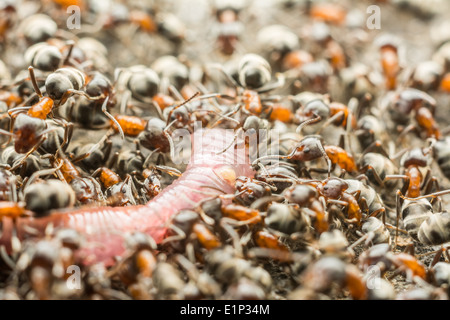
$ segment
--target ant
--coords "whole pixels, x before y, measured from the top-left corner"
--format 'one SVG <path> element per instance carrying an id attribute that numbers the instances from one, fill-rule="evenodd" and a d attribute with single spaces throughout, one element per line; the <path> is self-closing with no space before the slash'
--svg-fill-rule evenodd
<path id="1" fill-rule="evenodd" d="M 143 170 L 142 175 L 144 179 L 143 183 L 140 185 L 142 186 L 141 191 L 147 201 L 157 196 L 162 190 L 161 175 L 157 172 L 163 172 L 168 174 L 171 176 L 177 176 L 177 177 L 181 176 L 181 172 L 174 168 L 163 166 L 158 165 L 156 166 L 151 166 Z M 143 166 L 146 167 L 145 161 Z M 136 172 L 133 173 L 136 175 Z"/>
<path id="2" fill-rule="evenodd" d="M 305 122 L 303 121 L 314 119 L 319 117 L 322 119 L 327 119 L 325 123 L 321 126 L 323 128 L 330 124 L 343 127 L 345 129 L 349 127 L 355 130 L 357 126 L 356 119 L 349 107 L 341 103 L 337 102 L 326 102 L 321 99 L 315 99 L 308 102 L 303 106 L 297 110 L 296 115 L 296 119 L 301 123 Z M 293 99 L 295 100 L 295 96 Z"/>
<path id="3" fill-rule="evenodd" d="M 432 153 L 434 158 L 438 164 L 441 170 L 445 177 L 450 178 L 450 147 L 449 149 L 450 143 L 450 136 L 449 138 L 448 136 L 443 139 L 439 141 L 435 141 L 432 145 Z"/>
<path id="4" fill-rule="evenodd" d="M 407 88 L 402 90 L 397 94 L 394 97 L 391 103 L 391 107 L 389 110 L 391 117 L 395 122 L 402 126 L 407 124 L 411 113 L 414 113 L 414 117 L 418 127 L 424 131 L 427 138 L 434 138 L 438 140 L 443 136 L 434 117 L 436 105 L 436 100 L 424 92 L 413 88 Z M 416 128 L 416 124 L 410 124 L 402 130 L 400 137 L 404 136 L 408 132 Z"/>
<path id="5" fill-rule="evenodd" d="M 216 2 L 215 14 L 217 19 L 218 24 L 217 31 L 217 41 L 220 51 L 226 55 L 232 55 L 235 51 L 238 44 L 239 38 L 242 32 L 243 26 L 239 19 L 239 14 L 242 10 L 244 6 L 244 1 L 238 1 L 234 3 L 227 2 L 223 3 L 219 2 Z"/>
<path id="6" fill-rule="evenodd" d="M 401 166 L 404 172 L 402 175 L 386 175 L 383 181 L 395 179 L 403 179 L 405 183 L 401 192 L 411 198 L 416 198 L 420 196 L 421 189 L 425 189 L 425 194 L 430 193 L 433 183 L 439 191 L 439 185 L 438 181 L 435 177 L 431 177 L 431 171 L 428 167 L 426 176 L 424 178 L 420 168 L 424 168 L 429 166 L 431 160 L 430 157 L 431 149 L 413 148 L 404 155 L 401 160 Z"/>
<path id="7" fill-rule="evenodd" d="M 398 54 L 398 48 L 396 44 L 391 40 L 393 39 L 380 39 L 379 50 L 381 58 L 381 64 L 382 68 L 385 78 L 385 86 L 387 90 L 395 90 L 397 86 L 397 77 L 400 71 L 399 59 Z"/>
<path id="8" fill-rule="evenodd" d="M 220 240 L 202 220 L 200 215 L 197 212 L 189 210 L 181 210 L 172 220 L 171 227 L 168 235 L 163 242 L 163 244 L 170 243 L 170 246 L 177 251 L 191 250 L 185 244 L 189 239 L 191 237 L 197 240 L 198 244 L 203 248 L 207 250 L 211 250 L 223 246 Z"/>
<path id="9" fill-rule="evenodd" d="M 176 123 L 179 123 L 183 125 L 189 125 L 191 122 L 187 109 L 183 109 L 182 107 L 196 97 L 197 93 L 194 96 L 186 100 L 171 110 L 166 121 L 160 119 L 155 117 L 150 118 L 145 125 L 145 129 L 138 134 L 137 140 L 141 146 L 153 151 L 157 150 L 163 154 L 170 152 L 171 159 L 175 159 L 173 140 L 169 131 L 170 127 Z M 126 123 L 126 128 L 130 125 Z M 172 115 L 174 119 L 172 121 Z"/>
<path id="10" fill-rule="evenodd" d="M 391 188 L 395 186 L 396 182 L 392 180 L 386 180 L 385 178 L 388 176 L 393 176 L 397 175 L 398 169 L 391 160 L 389 156 L 382 146 L 380 141 L 375 141 L 365 149 L 361 155 L 359 162 L 359 172 L 366 175 L 369 181 L 379 188 L 385 186 Z"/>
<path id="11" fill-rule="evenodd" d="M 444 248 L 444 244 L 450 241 L 450 236 L 448 232 L 448 227 L 450 223 L 450 217 L 449 213 L 445 211 L 434 213 L 432 205 L 429 201 L 424 199 L 432 197 L 434 199 L 443 195 L 450 193 L 450 190 L 445 190 L 413 198 L 406 196 L 404 196 L 401 191 L 397 191 L 397 224 L 398 226 L 399 217 L 401 216 L 408 234 L 415 240 L 423 244 L 432 246 L 441 245 L 442 248 L 431 253 L 436 253 L 431 265 L 432 266 L 438 262 L 443 252 L 447 252 L 447 256 L 448 254 L 449 247 Z"/>
<path id="12" fill-rule="evenodd" d="M 392 269 L 396 270 L 396 272 L 401 271 L 406 271 L 408 277 L 413 280 L 419 279 L 426 279 L 426 269 L 424 265 L 412 255 L 405 253 L 399 253 L 395 254 L 392 252 L 389 244 L 384 243 L 375 245 L 363 253 L 359 258 L 359 263 L 361 268 L 364 269 L 374 265 L 379 267 L 382 274 L 384 274 Z"/>
<path id="13" fill-rule="evenodd" d="M 357 172 L 358 168 L 353 156 L 342 148 L 338 146 L 329 145 L 323 146 L 322 137 L 318 135 L 308 135 L 299 141 L 289 155 L 271 155 L 263 156 L 255 160 L 252 164 L 253 166 L 262 160 L 277 159 L 286 159 L 296 161 L 312 161 L 323 157 L 326 159 L 328 166 L 328 177 L 330 177 L 332 169 L 333 171 L 337 163 L 345 172 L 353 173 Z M 320 121 L 321 116 L 305 121 L 297 128 L 297 132 L 300 132 L 303 127 L 308 124 Z M 319 172 L 323 172 L 323 169 L 312 168 L 307 170 L 309 172 L 314 171 Z"/>
<path id="14" fill-rule="evenodd" d="M 239 61 L 238 74 L 238 82 L 232 77 L 220 66 L 216 66 L 225 75 L 227 80 L 237 89 L 242 89 L 243 91 L 237 95 L 237 106 L 231 111 L 224 116 L 229 117 L 239 112 L 244 107 L 243 111 L 248 114 L 267 117 L 270 116 L 271 107 L 263 104 L 264 100 L 261 99 L 260 94 L 276 89 L 284 84 L 284 76 L 279 76 L 277 82 L 269 83 L 271 79 L 271 68 L 268 62 L 260 56 L 255 54 L 247 54 Z M 227 95 L 219 94 L 211 94 L 209 95 L 201 96 L 196 99 L 213 98 L 221 98 L 231 100 L 236 100 L 236 98 Z"/>
<path id="15" fill-rule="evenodd" d="M 100 186 L 94 178 L 90 177 L 83 177 L 78 168 L 63 154 L 60 148 L 56 155 L 47 155 L 43 157 L 49 159 L 55 169 L 57 168 L 56 172 L 59 179 L 64 182 L 64 181 L 71 186 L 75 193 L 77 201 L 82 204 L 85 204 L 99 201 L 100 202 L 104 201 Z"/>
<path id="16" fill-rule="evenodd" d="M 345 289 L 349 290 L 350 294 L 353 298 L 358 300 L 365 299 L 367 294 L 367 287 L 362 274 L 356 266 L 349 264 L 334 256 L 326 256 L 321 258 L 307 268 L 301 276 L 302 283 L 306 289 L 310 290 L 314 293 L 330 293 L 336 285 L 340 290 Z"/>
<path id="17" fill-rule="evenodd" d="M 347 13 L 345 9 L 339 5 L 331 3 L 315 3 L 308 8 L 308 13 L 312 19 L 339 25 L 344 23 Z"/>
<path id="18" fill-rule="evenodd" d="M 328 231 L 329 227 L 327 216 L 328 216 L 323 204 L 319 199 L 318 190 L 312 186 L 300 184 L 297 184 L 292 186 L 284 191 L 285 196 L 288 201 L 297 205 L 301 208 L 306 208 L 312 211 L 315 219 L 314 226 L 319 234 Z"/>
<path id="19" fill-rule="evenodd" d="M 135 199 L 137 193 L 131 175 L 127 175 L 123 182 L 119 175 L 112 170 L 106 167 L 100 167 L 92 173 L 92 177 L 96 177 L 99 176 L 99 180 L 101 184 L 104 188 L 107 196 L 107 201 L 108 205 L 113 206 L 120 206 L 135 205 L 137 204 Z"/>

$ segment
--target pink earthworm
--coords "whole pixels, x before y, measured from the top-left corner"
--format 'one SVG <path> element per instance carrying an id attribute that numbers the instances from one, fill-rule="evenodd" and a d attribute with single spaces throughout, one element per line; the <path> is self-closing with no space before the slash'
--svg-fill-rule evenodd
<path id="1" fill-rule="evenodd" d="M 110 207 L 106 206 L 79 208 L 72 211 L 52 212 L 49 216 L 40 218 L 20 218 L 16 220 L 15 225 L 19 239 L 24 239 L 37 237 L 26 230 L 33 230 L 42 236 L 47 225 L 52 223 L 55 228 L 65 227 L 75 229 L 85 237 L 85 244 L 78 252 L 84 264 L 91 264 L 101 262 L 111 265 L 114 257 L 122 255 L 125 251 L 124 238 L 127 233 L 134 232 L 142 232 L 150 235 L 158 244 L 164 239 L 172 217 L 181 210 L 192 208 L 202 200 L 224 193 L 234 193 L 234 181 L 236 177 L 243 176 L 252 177 L 254 173 L 249 162 L 248 155 L 242 143 L 240 148 L 229 147 L 226 151 L 221 152 L 233 142 L 234 132 L 222 129 L 211 129 L 209 130 L 198 130 L 191 136 L 193 141 L 193 152 L 189 163 L 184 173 L 156 197 L 144 205 L 120 207 Z M 9 249 L 13 226 L 11 218 L 3 218 L 3 232 L 0 242 Z"/>

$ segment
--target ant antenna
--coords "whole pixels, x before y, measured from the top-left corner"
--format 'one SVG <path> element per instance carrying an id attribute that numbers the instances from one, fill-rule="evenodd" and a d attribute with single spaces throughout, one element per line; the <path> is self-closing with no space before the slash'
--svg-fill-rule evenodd
<path id="1" fill-rule="evenodd" d="M 39 97 L 40 98 L 42 98 L 42 92 L 41 92 L 36 80 L 34 70 L 35 69 L 31 66 L 30 65 L 28 69 L 29 71 L 30 79 L 32 83 L 34 89 L 36 93 Z"/>
<path id="2" fill-rule="evenodd" d="M 317 122 L 321 121 L 321 117 L 317 115 L 316 116 L 316 117 L 312 119 L 307 120 L 303 122 L 297 127 L 296 132 L 296 133 L 301 134 L 301 132 L 304 127 L 313 123 L 317 123 Z"/>

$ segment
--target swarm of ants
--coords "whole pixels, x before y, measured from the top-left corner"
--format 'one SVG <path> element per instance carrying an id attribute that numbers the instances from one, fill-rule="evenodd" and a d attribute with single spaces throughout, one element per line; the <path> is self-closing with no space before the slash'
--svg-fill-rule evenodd
<path id="1" fill-rule="evenodd" d="M 224 0 L 118 1 L 70 0 L 14 1 L 2 0 L 0 4 L 0 227 L 0 299 L 241 299 L 290 300 L 323 299 L 404 299 L 441 300 L 450 296 L 450 219 L 445 196 L 450 193 L 450 138 L 449 134 L 450 52 L 449 4 L 444 0 L 435 0 L 431 6 L 415 0 L 331 1 L 289 0 L 278 1 Z M 181 128 L 194 136 L 200 129 L 206 140 L 192 150 L 208 149 L 201 164 L 180 164 L 174 133 Z M 374 5 L 379 9 L 379 27 L 369 27 L 367 8 Z M 245 150 L 243 158 L 230 163 L 229 156 L 240 146 Z M 68 27 L 71 14 L 79 14 L 79 26 Z M 258 153 L 264 145 L 277 153 Z M 232 130 L 232 137 L 224 137 L 224 129 Z"/>

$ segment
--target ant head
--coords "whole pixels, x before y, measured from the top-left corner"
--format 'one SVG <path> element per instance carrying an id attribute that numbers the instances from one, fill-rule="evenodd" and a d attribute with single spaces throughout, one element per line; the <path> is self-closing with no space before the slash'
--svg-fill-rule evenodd
<path id="1" fill-rule="evenodd" d="M 326 181 L 319 186 L 319 190 L 324 196 L 328 198 L 335 199 L 339 198 L 342 193 L 346 190 L 348 189 L 348 185 L 343 179 L 335 178 L 331 178 L 326 180 L 324 180 Z"/>
<path id="2" fill-rule="evenodd" d="M 89 96 L 93 97 L 97 97 L 102 95 L 107 96 L 111 96 L 113 88 L 111 83 L 107 77 L 98 72 L 95 72 L 92 76 L 91 74 L 91 79 L 86 86 L 86 92 Z"/>
<path id="3" fill-rule="evenodd" d="M 53 100 L 61 100 L 66 93 L 70 90 L 78 90 L 85 86 L 85 79 L 83 74 L 79 70 L 69 67 L 65 68 L 61 68 L 57 70 L 53 73 L 48 76 L 45 82 L 46 91 L 49 97 Z"/>
<path id="4" fill-rule="evenodd" d="M 140 101 L 145 101 L 146 98 L 151 98 L 157 94 L 160 84 L 160 80 L 158 76 L 155 71 L 150 69 L 146 68 L 138 72 L 134 73 L 130 78 L 128 82 L 128 86 L 134 98 Z"/>
<path id="5" fill-rule="evenodd" d="M 310 161 L 321 158 L 323 155 L 321 137 L 313 135 L 312 136 L 308 136 L 302 139 L 296 147 L 291 158 L 295 160 L 302 161 Z"/>
<path id="6" fill-rule="evenodd" d="M 264 119 L 262 119 L 258 116 L 251 115 L 246 118 L 246 119 L 243 126 L 244 130 L 248 130 L 253 129 L 255 130 L 266 129 L 269 127 L 268 121 Z"/>
<path id="7" fill-rule="evenodd" d="M 190 112 L 187 107 L 187 106 L 184 105 L 177 108 L 174 107 L 169 120 L 171 122 L 176 120 L 179 124 L 180 127 L 184 126 L 188 124 L 190 120 Z"/>
<path id="8" fill-rule="evenodd" d="M 317 99 L 310 101 L 304 106 L 303 111 L 304 115 L 310 117 L 314 116 L 318 116 L 323 119 L 327 119 L 329 117 L 330 113 L 330 107 L 321 99 Z"/>
<path id="9" fill-rule="evenodd" d="M 436 100 L 432 97 L 423 91 L 413 88 L 406 88 L 399 93 L 395 98 L 394 107 L 404 114 L 409 114 L 412 110 L 416 110 L 422 106 L 427 106 L 434 110 L 436 104 Z"/>
<path id="10" fill-rule="evenodd" d="M 158 148 L 164 153 L 169 151 L 170 147 L 168 140 L 164 132 L 166 126 L 166 122 L 158 118 L 151 118 L 147 123 L 145 130 L 140 133 L 138 137 L 138 140 L 141 146 L 150 150 L 154 150 Z"/>
<path id="11" fill-rule="evenodd" d="M 430 160 L 429 154 L 424 153 L 423 149 L 419 148 L 414 148 L 409 151 L 402 157 L 401 161 L 401 165 L 406 168 L 410 166 L 411 165 L 413 165 L 421 167 L 425 167 L 429 164 Z"/>

